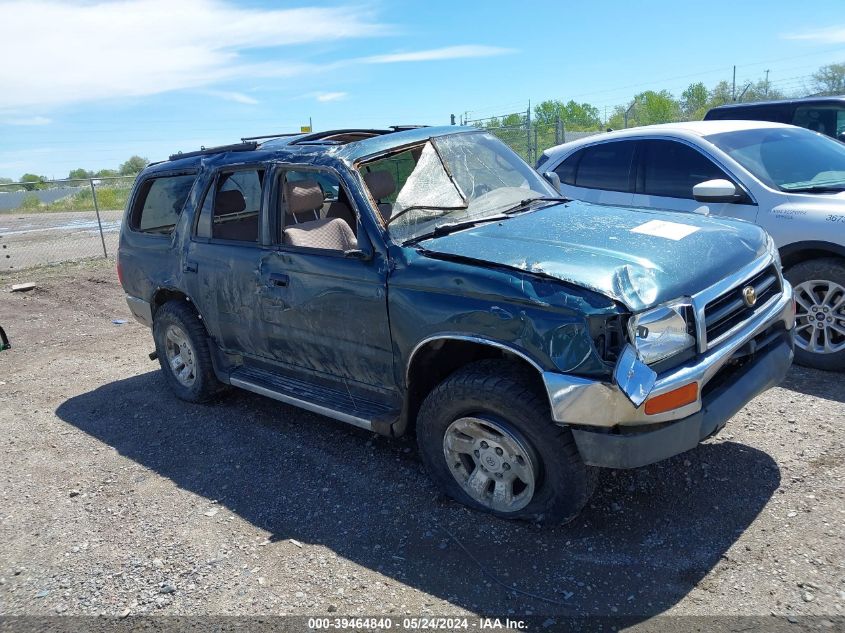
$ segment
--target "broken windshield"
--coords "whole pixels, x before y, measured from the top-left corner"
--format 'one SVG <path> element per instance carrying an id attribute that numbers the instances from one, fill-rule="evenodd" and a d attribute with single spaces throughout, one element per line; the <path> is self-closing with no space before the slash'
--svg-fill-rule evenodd
<path id="1" fill-rule="evenodd" d="M 558 196 L 556 191 L 508 147 L 490 134 L 483 132 L 469 132 L 436 137 L 419 146 L 365 163 L 360 171 L 394 240 L 401 243 L 435 232 L 439 225 L 499 219 L 501 214 L 517 207 L 529 200 Z"/>

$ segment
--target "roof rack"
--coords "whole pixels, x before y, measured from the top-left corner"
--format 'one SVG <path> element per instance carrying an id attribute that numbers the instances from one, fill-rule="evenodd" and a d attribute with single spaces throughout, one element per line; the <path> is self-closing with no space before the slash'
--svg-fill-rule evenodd
<path id="1" fill-rule="evenodd" d="M 248 137 L 242 137 L 241 142 L 255 141 L 269 139 L 285 137 L 298 136 L 303 133 L 290 132 L 288 133 L 272 134 L 256 136 Z"/>
<path id="2" fill-rule="evenodd" d="M 253 141 L 239 143 L 212 147 L 207 148 L 203 146 L 200 150 L 185 153 L 179 152 L 169 156 L 169 160 L 175 160 L 204 155 L 214 154 L 232 151 L 252 151 L 258 148 L 258 143 Z"/>

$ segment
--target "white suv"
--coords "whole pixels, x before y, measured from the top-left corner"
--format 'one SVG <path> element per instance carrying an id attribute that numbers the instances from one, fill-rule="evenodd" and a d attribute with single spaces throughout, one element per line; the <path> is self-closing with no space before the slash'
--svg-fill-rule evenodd
<path id="1" fill-rule="evenodd" d="M 797 305 L 796 360 L 805 365 L 831 370 L 845 370 L 845 144 L 811 131 L 790 125 L 753 121 L 702 121 L 641 127 L 593 136 L 545 150 L 536 167 L 542 173 L 555 172 L 561 181 L 561 191 L 566 197 L 601 204 L 639 207 L 732 217 L 757 223 L 771 234 L 781 254 L 786 277 L 794 286 Z"/>

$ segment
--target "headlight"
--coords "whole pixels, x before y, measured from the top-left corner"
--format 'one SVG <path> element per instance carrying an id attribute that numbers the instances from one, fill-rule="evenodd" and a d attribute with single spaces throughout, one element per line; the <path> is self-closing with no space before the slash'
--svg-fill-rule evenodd
<path id="1" fill-rule="evenodd" d="M 767 250 L 772 256 L 775 264 L 779 271 L 782 267 L 781 259 L 779 253 L 779 252 L 771 235 L 768 235 L 767 246 Z"/>
<path id="2" fill-rule="evenodd" d="M 689 326 L 686 316 L 689 308 L 688 304 L 678 303 L 660 307 L 641 313 L 630 318 L 628 323 L 629 335 L 642 361 L 648 364 L 654 363 L 679 353 L 695 345 L 695 338 L 689 332 Z"/>

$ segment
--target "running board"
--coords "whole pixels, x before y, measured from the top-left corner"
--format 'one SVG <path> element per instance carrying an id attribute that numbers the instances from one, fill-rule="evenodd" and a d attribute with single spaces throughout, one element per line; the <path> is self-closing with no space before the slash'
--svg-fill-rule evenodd
<path id="1" fill-rule="evenodd" d="M 373 401 L 353 396 L 347 391 L 341 391 L 325 387 L 316 387 L 310 383 L 297 379 L 252 367 L 239 367 L 229 376 L 231 385 L 322 415 L 374 432 L 383 432 L 385 419 L 398 419 L 398 413 L 389 407 Z"/>

